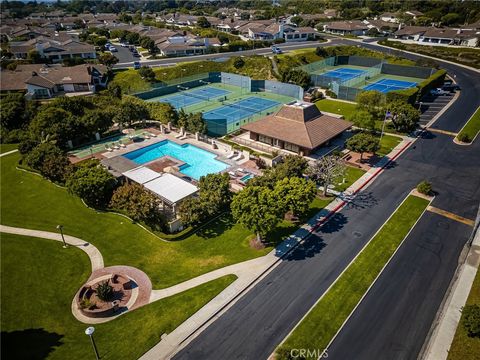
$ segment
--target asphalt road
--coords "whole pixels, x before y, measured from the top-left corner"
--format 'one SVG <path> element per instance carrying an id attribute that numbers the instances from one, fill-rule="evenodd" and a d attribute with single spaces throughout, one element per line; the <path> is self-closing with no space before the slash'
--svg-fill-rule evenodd
<path id="1" fill-rule="evenodd" d="M 142 63 L 147 64 L 152 67 L 156 67 L 167 66 L 183 62 L 205 60 L 210 60 L 220 58 L 227 58 L 231 56 L 240 56 L 261 55 L 272 54 L 270 47 L 264 48 L 234 52 L 230 52 L 210 54 L 190 56 L 183 57 L 167 58 L 155 60 L 142 61 Z M 284 51 L 322 46 L 331 46 L 340 44 L 345 40 L 333 38 L 328 42 L 310 42 L 288 43 L 277 45 Z M 125 68 L 130 68 L 133 64 L 133 60 L 128 61 L 120 61 L 113 67 L 118 69 Z"/>
<path id="2" fill-rule="evenodd" d="M 468 218 L 474 218 L 480 197 L 479 141 L 468 147 L 454 145 L 450 136 L 428 133 L 409 149 L 366 190 L 307 241 L 305 248 L 295 251 L 218 319 L 188 344 L 175 358 L 180 359 L 266 359 L 301 318 L 335 279 L 417 183 L 425 179 L 431 180 L 438 194 L 433 205 Z M 398 282 L 397 292 L 384 298 L 381 292 L 368 294 L 375 301 L 381 301 L 390 317 L 380 313 L 376 327 L 362 333 L 352 321 L 352 331 L 337 339 L 339 343 L 333 345 L 341 349 L 352 346 L 361 347 L 369 359 L 387 358 L 401 348 L 403 353 L 395 358 L 415 358 L 424 341 L 455 268 L 462 244 L 468 236 L 470 228 L 444 221 L 451 229 L 442 231 L 437 216 L 425 215 L 389 267 L 396 273 L 384 272 L 385 279 L 377 284 L 394 288 Z M 445 68 L 455 74 L 463 90 L 458 100 L 443 114 L 433 127 L 457 132 L 480 104 L 480 77 L 478 73 L 445 63 Z M 444 262 L 434 264 L 429 251 L 420 251 L 431 241 L 439 243 L 436 253 Z M 366 313 L 369 319 L 383 309 L 366 302 L 366 309 L 361 314 Z M 418 271 L 416 277 L 394 265 L 396 261 Z M 406 317 L 409 326 L 397 326 L 407 310 L 412 316 Z M 338 352 L 338 359 L 356 358 L 356 354 L 345 357 Z M 358 333 L 369 339 L 361 342 L 357 340 Z M 336 348 L 332 346 L 329 356 L 336 356 Z M 374 335 L 383 335 L 373 342 Z M 436 271 L 426 268 L 435 265 Z M 410 244 L 410 237 L 417 243 Z M 369 44 L 361 44 L 367 47 L 374 47 Z M 396 331 L 387 330 L 399 327 Z"/>

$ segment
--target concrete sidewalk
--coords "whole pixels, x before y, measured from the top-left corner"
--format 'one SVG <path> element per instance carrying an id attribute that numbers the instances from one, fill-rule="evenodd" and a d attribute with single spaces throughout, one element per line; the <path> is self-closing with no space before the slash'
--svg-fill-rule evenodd
<path id="1" fill-rule="evenodd" d="M 104 268 L 104 261 L 102 256 L 99 250 L 93 245 L 81 239 L 68 235 L 64 235 L 66 243 L 70 246 L 74 246 L 85 252 L 89 256 L 91 263 L 92 268 L 92 272 Z M 13 227 L 2 225 L 0 225 L 0 232 L 20 235 L 25 236 L 41 238 L 53 240 L 57 241 L 62 242 L 61 234 L 57 233 Z"/>
<path id="2" fill-rule="evenodd" d="M 465 304 L 469 295 L 472 285 L 480 265 L 480 231 L 477 230 L 476 234 L 467 256 L 465 263 L 460 266 L 457 277 L 445 304 L 443 313 L 440 316 L 426 349 L 424 359 L 427 360 L 443 360 L 447 359 L 449 350 L 453 340 L 457 327 L 460 321 L 462 308 Z"/>
<path id="3" fill-rule="evenodd" d="M 404 138 L 402 142 L 346 190 L 293 234 L 284 240 L 279 246 L 263 257 L 219 269 L 166 289 L 152 291 L 151 302 L 177 293 L 199 285 L 205 282 L 230 274 L 234 274 L 239 278 L 173 331 L 169 334 L 164 334 L 160 342 L 143 355 L 140 359 L 147 360 L 169 359 L 232 305 L 252 286 L 276 266 L 281 260 L 286 255 L 334 214 L 355 198 L 356 193 L 368 186 L 383 170 L 388 163 L 394 160 L 412 143 L 413 139 Z"/>

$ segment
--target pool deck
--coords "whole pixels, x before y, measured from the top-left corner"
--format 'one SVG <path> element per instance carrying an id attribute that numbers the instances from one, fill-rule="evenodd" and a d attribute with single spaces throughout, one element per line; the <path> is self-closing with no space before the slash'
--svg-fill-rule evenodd
<path id="1" fill-rule="evenodd" d="M 232 150 L 217 142 L 217 148 L 213 149 L 211 145 L 205 143 L 197 140 L 193 136 L 183 140 L 181 140 L 174 137 L 179 134 L 172 132 L 168 134 L 161 134 L 156 131 L 148 131 L 157 134 L 157 137 L 146 139 L 128 144 L 126 147 L 111 151 L 107 151 L 100 154 L 102 164 L 108 168 L 110 172 L 116 176 L 121 176 L 122 173 L 140 166 L 151 166 L 155 167 L 155 164 L 165 157 L 153 160 L 145 164 L 140 165 L 128 159 L 122 155 L 167 140 L 180 145 L 187 144 L 191 144 L 216 155 L 215 159 L 224 162 L 230 166 L 222 172 L 227 172 L 238 167 L 238 165 L 245 161 L 245 158 L 237 162 L 227 158 L 228 154 Z M 172 157 L 168 157 L 178 164 L 174 166 L 179 166 L 184 163 Z"/>

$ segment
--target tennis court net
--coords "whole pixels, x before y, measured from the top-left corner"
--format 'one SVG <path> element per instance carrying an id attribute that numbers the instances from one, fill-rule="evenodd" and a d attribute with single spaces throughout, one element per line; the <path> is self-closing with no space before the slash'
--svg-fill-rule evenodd
<path id="1" fill-rule="evenodd" d="M 196 93 L 186 92 L 182 92 L 183 95 L 195 98 L 201 99 L 205 101 L 209 101 L 212 99 L 209 96 L 205 95 L 200 95 Z"/>

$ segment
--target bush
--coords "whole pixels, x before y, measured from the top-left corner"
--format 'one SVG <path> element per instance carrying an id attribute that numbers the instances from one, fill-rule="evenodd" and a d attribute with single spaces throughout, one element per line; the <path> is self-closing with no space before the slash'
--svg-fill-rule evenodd
<path id="1" fill-rule="evenodd" d="M 243 58 L 239 57 L 235 57 L 233 61 L 233 65 L 236 69 L 240 69 L 241 68 L 245 65 L 245 60 L 244 62 Z"/>
<path id="2" fill-rule="evenodd" d="M 104 207 L 109 203 L 112 196 L 113 191 L 116 185 L 116 179 L 106 170 L 94 162 L 89 162 L 81 166 L 67 179 L 66 185 L 69 191 L 83 199 L 89 206 Z"/>
<path id="3" fill-rule="evenodd" d="M 432 193 L 432 187 L 431 183 L 424 180 L 425 181 L 423 181 L 417 185 L 417 191 L 422 194 L 429 195 Z"/>
<path id="4" fill-rule="evenodd" d="M 398 101 L 411 104 L 412 105 L 414 105 L 418 96 L 419 90 L 419 88 L 415 87 L 407 89 L 397 90 L 396 90 L 388 92 L 386 96 L 387 102 L 391 102 Z"/>
<path id="5" fill-rule="evenodd" d="M 30 167 L 40 172 L 45 177 L 55 182 L 64 183 L 71 169 L 70 162 L 66 156 L 58 147 L 51 143 L 42 143 L 29 151 L 24 158 L 25 163 Z M 23 151 L 26 150 L 22 148 Z"/>
<path id="6" fill-rule="evenodd" d="M 466 305 L 462 311 L 462 323 L 469 337 L 475 337 L 480 338 L 480 305 Z"/>
<path id="7" fill-rule="evenodd" d="M 468 134 L 464 133 L 460 133 L 457 137 L 458 140 L 465 143 L 471 143 L 472 140 Z"/>
<path id="8" fill-rule="evenodd" d="M 99 299 L 103 301 L 107 301 L 111 299 L 113 295 L 113 287 L 110 285 L 108 280 L 103 282 L 102 282 L 98 285 L 96 289 L 96 293 Z"/>

